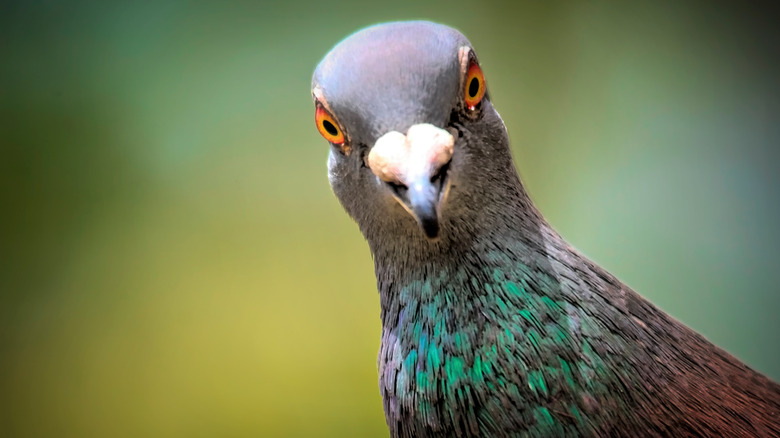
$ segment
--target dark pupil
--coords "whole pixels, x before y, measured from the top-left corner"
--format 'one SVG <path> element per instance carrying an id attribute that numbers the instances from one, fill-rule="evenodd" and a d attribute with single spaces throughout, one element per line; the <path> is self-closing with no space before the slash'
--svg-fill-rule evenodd
<path id="1" fill-rule="evenodd" d="M 475 77 L 470 81 L 468 91 L 470 97 L 475 97 L 477 94 L 479 90 L 479 80 Z"/>
<path id="2" fill-rule="evenodd" d="M 326 120 L 322 122 L 325 129 L 330 135 L 334 136 L 338 135 L 338 130 L 330 121 Z"/>

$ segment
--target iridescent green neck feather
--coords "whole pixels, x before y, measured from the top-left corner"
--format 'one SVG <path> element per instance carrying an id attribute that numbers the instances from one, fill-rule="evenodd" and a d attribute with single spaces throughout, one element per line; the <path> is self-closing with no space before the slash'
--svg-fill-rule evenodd
<path id="1" fill-rule="evenodd" d="M 583 433 L 599 430 L 598 401 L 602 395 L 619 388 L 621 381 L 636 378 L 620 367 L 608 368 L 591 343 L 592 333 L 604 331 L 599 322 L 578 307 L 569 285 L 561 283 L 554 268 L 542 254 L 517 241 L 505 241 L 506 248 L 476 246 L 473 251 L 450 259 L 432 261 L 402 275 L 406 282 L 382 281 L 383 267 L 378 267 L 383 306 L 382 311 L 383 331 L 380 355 L 380 385 L 389 419 L 397 419 L 390 427 L 398 436 L 413 431 L 419 437 L 421 429 L 433 433 L 494 436 L 511 430 L 543 436 Z M 630 398 L 613 407 L 628 412 L 631 404 Z M 481 263 L 473 264 L 475 256 Z"/>

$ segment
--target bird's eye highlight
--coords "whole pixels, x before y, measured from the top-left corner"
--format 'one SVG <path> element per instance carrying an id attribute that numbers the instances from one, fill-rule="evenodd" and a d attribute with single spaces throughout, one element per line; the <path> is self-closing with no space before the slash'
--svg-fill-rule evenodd
<path id="1" fill-rule="evenodd" d="M 467 107 L 473 110 L 478 103 L 482 100 L 486 89 L 484 77 L 480 67 L 479 67 L 476 62 L 471 61 L 466 77 L 465 86 L 465 102 Z"/>
<path id="2" fill-rule="evenodd" d="M 315 122 L 320 133 L 325 139 L 334 144 L 341 145 L 345 142 L 345 137 L 334 118 L 323 107 L 318 105 L 315 114 Z"/>

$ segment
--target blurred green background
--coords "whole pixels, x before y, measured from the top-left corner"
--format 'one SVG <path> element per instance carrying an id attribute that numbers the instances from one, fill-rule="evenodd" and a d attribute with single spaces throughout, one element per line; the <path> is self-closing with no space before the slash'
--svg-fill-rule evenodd
<path id="1" fill-rule="evenodd" d="M 508 126 L 519 171 L 536 202 L 553 225 L 576 246 L 661 307 L 775 380 L 780 378 L 778 255 L 780 215 L 778 161 L 780 102 L 775 35 L 768 13 L 710 4 L 654 3 L 391 2 L 368 6 L 363 3 L 287 2 L 285 6 L 255 2 L 105 2 L 3 1 L 0 6 L 0 435 L 4 437 L 141 437 L 387 436 L 377 384 L 376 357 L 379 341 L 379 306 L 368 247 L 329 189 L 326 174 L 327 145 L 314 128 L 309 79 L 315 66 L 332 46 L 354 30 L 381 21 L 424 17 L 460 28 L 477 47 L 494 102 Z"/>

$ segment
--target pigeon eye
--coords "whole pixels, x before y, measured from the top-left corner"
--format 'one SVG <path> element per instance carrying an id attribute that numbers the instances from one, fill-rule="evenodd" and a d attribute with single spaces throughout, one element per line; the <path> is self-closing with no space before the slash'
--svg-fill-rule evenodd
<path id="1" fill-rule="evenodd" d="M 334 118 L 322 106 L 318 105 L 315 114 L 315 122 L 320 133 L 325 139 L 334 144 L 341 145 L 345 143 L 345 137 Z"/>
<path id="2" fill-rule="evenodd" d="M 485 93 L 486 88 L 483 74 L 477 63 L 472 61 L 470 64 L 466 77 L 465 86 L 465 103 L 469 109 L 473 110 L 477 104 L 481 101 Z"/>

